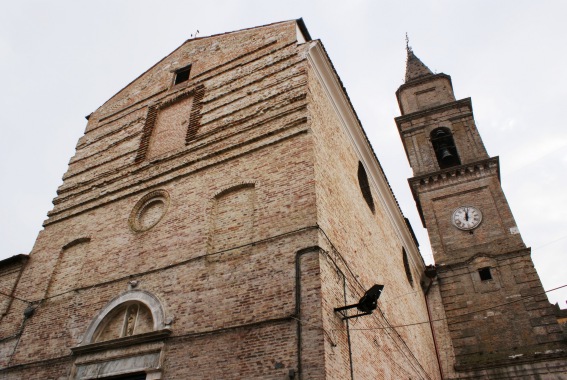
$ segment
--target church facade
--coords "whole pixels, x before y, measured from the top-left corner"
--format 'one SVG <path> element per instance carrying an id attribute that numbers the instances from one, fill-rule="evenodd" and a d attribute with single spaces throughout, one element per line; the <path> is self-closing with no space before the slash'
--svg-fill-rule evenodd
<path id="1" fill-rule="evenodd" d="M 395 119 L 414 175 L 409 181 L 433 247 L 437 267 L 425 266 L 409 223 L 405 219 L 345 91 L 320 40 L 312 40 L 301 19 L 186 41 L 92 113 L 32 252 L 0 261 L 0 379 L 374 379 L 565 378 L 567 348 L 530 258 L 499 185 L 498 157 L 489 157 L 474 124 L 470 99 L 455 100 L 449 75 L 432 73 L 408 48 L 406 83 L 397 91 L 402 116 Z"/>

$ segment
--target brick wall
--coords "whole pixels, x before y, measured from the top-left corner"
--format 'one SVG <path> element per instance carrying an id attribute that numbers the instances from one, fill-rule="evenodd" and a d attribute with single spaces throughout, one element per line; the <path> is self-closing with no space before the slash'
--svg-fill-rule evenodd
<path id="1" fill-rule="evenodd" d="M 300 368 L 298 352 L 297 300 L 303 300 L 303 310 L 318 309 L 319 287 L 317 260 L 303 268 L 302 295 L 297 297 L 296 253 L 306 247 L 317 246 L 313 148 L 312 139 L 307 132 L 305 72 L 296 38 L 295 21 L 252 30 L 189 41 L 129 85 L 91 115 L 86 132 L 80 140 L 43 231 L 39 235 L 16 294 L 39 303 L 35 315 L 27 320 L 15 346 L 10 340 L 0 344 L 10 355 L 9 367 L 3 373 L 19 377 L 33 366 L 50 366 L 49 373 L 40 371 L 27 378 L 68 377 L 77 358 L 69 349 L 87 343 L 81 340 L 94 317 L 114 298 L 128 290 L 136 280 L 136 289 L 154 294 L 164 308 L 171 332 L 163 349 L 163 375 L 167 378 L 182 378 L 188 371 L 204 378 L 288 378 L 288 371 Z M 147 142 L 149 149 L 139 160 L 149 107 L 164 104 L 186 92 L 194 93 L 196 88 L 205 89 L 199 103 L 198 127 L 188 142 L 181 132 L 164 138 L 167 148 L 153 150 L 151 137 Z M 163 206 L 139 211 L 154 227 L 136 232 L 132 228 L 133 210 L 144 196 L 158 190 L 167 195 Z M 150 136 L 159 139 L 160 115 L 186 126 L 188 109 L 195 110 L 195 101 L 181 100 L 158 114 Z M 321 348 L 306 337 L 307 347 L 301 348 L 305 371 L 321 372 Z M 14 306 L 0 329 L 3 338 L 18 332 L 22 322 L 22 305 Z M 172 87 L 172 68 L 192 64 L 190 81 Z M 63 249 L 78 238 L 82 243 Z M 48 364 L 58 360 L 66 363 L 59 366 Z"/>
<path id="2" fill-rule="evenodd" d="M 438 377 L 421 280 L 424 266 L 404 223 L 392 194 L 382 192 L 371 172 L 366 197 L 372 196 L 375 210 L 371 210 L 360 189 L 358 169 L 370 163 L 359 155 L 307 58 L 309 49 L 318 42 L 297 45 L 296 22 L 292 21 L 216 36 L 190 40 L 120 91 L 91 115 L 84 135 L 79 142 L 43 230 L 39 235 L 14 295 L 35 302 L 36 314 L 24 321 L 25 302 L 13 303 L 0 328 L 0 349 L 7 357 L 0 375 L 9 378 L 79 378 L 89 371 L 110 371 L 103 363 L 125 364 L 123 358 L 146 352 L 146 360 L 155 360 L 149 378 L 185 378 L 187 374 L 204 379 L 289 379 L 290 373 L 302 379 L 357 379 Z M 160 303 L 164 322 L 151 335 L 129 336 L 104 342 L 89 342 L 87 332 L 112 302 L 133 291 L 150 294 Z M 333 308 L 356 302 L 375 282 L 386 285 L 375 314 L 345 323 Z M 173 85 L 174 71 L 191 64 L 190 80 Z M 404 247 L 409 254 L 408 267 L 415 282 L 408 281 L 402 253 Z"/>
<path id="3" fill-rule="evenodd" d="M 403 241 L 383 199 L 392 194 L 380 194 L 375 185 L 370 188 L 374 205 L 374 212 L 365 199 L 359 183 L 358 168 L 361 159 L 315 73 L 310 71 L 309 85 L 311 125 L 316 143 L 315 147 L 318 223 L 322 230 L 320 240 L 326 254 L 321 260 L 323 287 L 323 325 L 326 332 L 326 368 L 329 378 L 350 378 L 350 366 L 349 351 L 352 358 L 352 371 L 355 379 L 436 377 L 438 373 L 435 360 L 431 333 L 427 323 L 395 329 L 390 326 L 427 322 L 427 316 L 422 289 L 419 280 L 422 276 L 424 265 L 420 258 L 410 257 L 409 267 L 417 281 L 412 286 L 406 277 L 402 253 Z M 378 303 L 379 307 L 372 315 L 344 322 L 334 308 L 358 302 L 366 290 L 375 284 L 384 284 L 385 290 Z M 363 166 L 370 164 L 364 161 Z"/>

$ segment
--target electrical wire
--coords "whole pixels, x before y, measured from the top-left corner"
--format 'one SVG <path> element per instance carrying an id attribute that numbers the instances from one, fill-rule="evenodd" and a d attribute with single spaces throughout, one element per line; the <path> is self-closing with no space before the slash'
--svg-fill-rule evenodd
<path id="1" fill-rule="evenodd" d="M 154 269 L 141 273 L 126 276 L 90 286 L 74 289 L 50 296 L 42 298 L 41 302 L 72 292 L 87 289 L 91 289 L 109 282 L 114 282 L 129 278 L 133 276 L 139 276 L 163 270 L 182 265 L 194 260 L 209 256 L 221 254 L 225 252 L 251 245 L 259 244 L 276 238 L 285 236 L 312 229 L 317 229 L 321 231 L 332 248 L 335 258 L 333 259 L 330 253 L 325 251 L 327 255 L 332 261 L 336 261 L 340 260 L 360 290 L 364 293 L 366 289 L 355 274 L 348 264 L 345 258 L 335 246 L 324 230 L 319 225 L 315 225 L 301 228 L 247 244 L 245 245 L 203 255 L 198 257 L 171 264 L 161 268 Z M 427 377 L 429 377 L 427 373 L 419 361 L 401 336 L 395 329 L 431 323 L 426 321 L 400 325 L 393 325 L 389 322 L 381 309 L 379 308 L 382 317 L 386 325 L 376 327 L 364 328 L 350 328 L 350 331 L 388 330 L 394 331 L 398 338 L 404 345 L 405 349 L 401 348 L 394 337 L 389 334 L 388 335 L 397 348 L 410 363 L 415 362 Z M 436 322 L 477 313 L 493 309 L 525 300 L 543 294 L 566 287 L 567 284 L 546 291 L 483 309 L 477 310 L 456 316 L 436 319 L 430 322 Z M 329 339 L 332 344 L 336 345 L 335 340 L 332 336 L 333 330 L 328 331 L 322 328 L 296 318 L 291 317 L 301 323 L 310 325 L 314 327 L 322 329 Z M 1 295 L 29 304 L 36 302 L 23 299 L 0 291 Z M 405 293 L 383 301 L 381 303 L 390 302 L 405 296 L 417 293 L 417 291 Z M 406 355 L 404 351 L 409 352 L 413 360 Z M 376 315 L 376 321 L 381 323 Z M 353 293 L 358 294 L 353 288 Z M 414 366 L 414 370 L 419 371 Z M 561 237 L 558 241 L 565 237 Z"/>
<path id="2" fill-rule="evenodd" d="M 366 287 L 362 284 L 358 278 L 354 273 L 343 256 L 338 250 L 333 243 L 324 230 L 324 229 L 319 226 L 319 230 L 322 232 L 326 239 L 333 249 L 336 255 L 338 255 L 348 271 L 354 280 L 358 285 L 362 291 L 362 292 L 366 292 Z M 403 344 L 413 359 L 426 375 L 428 379 L 429 376 L 413 352 L 409 347 L 403 338 L 394 328 L 390 329 L 395 333 L 397 337 Z M 405 355 L 402 348 L 401 349 L 395 339 L 388 334 L 398 349 L 402 354 L 409 362 L 413 367 L 412 361 Z M 391 326 L 390 322 L 388 321 L 383 312 L 380 308 L 378 308 L 383 318 L 387 325 Z"/>
<path id="3" fill-rule="evenodd" d="M 537 247 L 533 248 L 532 249 L 532 250 L 536 250 L 546 246 L 550 245 L 566 238 L 567 238 L 567 235 L 564 235 L 556 239 L 543 244 Z"/>
<path id="4" fill-rule="evenodd" d="M 454 318 L 460 317 L 494 309 L 514 303 L 518 302 L 554 291 L 562 288 L 567 287 L 567 284 L 542 292 L 532 295 L 524 297 L 511 301 L 486 308 L 473 311 L 462 314 L 452 317 L 441 318 L 432 320 L 430 322 L 436 322 L 448 320 Z M 394 328 L 398 328 L 407 327 L 425 324 L 429 324 L 430 321 L 425 321 L 421 322 L 418 322 L 407 324 L 392 326 L 390 327 Z M 376 327 L 372 328 L 351 329 L 351 331 L 358 331 L 377 330 L 386 329 L 386 327 Z"/>
<path id="5" fill-rule="evenodd" d="M 7 294 L 1 291 L 0 290 L 0 295 L 4 295 L 5 296 L 13 299 L 16 300 L 29 304 L 33 303 L 33 301 L 29 301 L 12 295 Z"/>
<path id="6" fill-rule="evenodd" d="M 59 293 L 33 301 L 26 300 L 0 292 L 3 295 L 29 304 L 34 303 L 41 303 L 45 301 L 65 295 L 69 293 L 81 291 L 87 289 L 92 289 L 101 286 L 132 278 L 162 271 L 186 264 L 190 262 L 202 259 L 208 257 L 222 254 L 227 252 L 252 246 L 267 242 L 271 240 L 291 235 L 298 233 L 315 229 L 321 229 L 318 225 L 309 226 L 303 227 L 276 235 L 249 243 L 215 252 L 208 253 L 195 257 L 161 267 L 142 272 L 125 275 L 121 277 L 86 286 L 70 289 L 63 292 Z"/>

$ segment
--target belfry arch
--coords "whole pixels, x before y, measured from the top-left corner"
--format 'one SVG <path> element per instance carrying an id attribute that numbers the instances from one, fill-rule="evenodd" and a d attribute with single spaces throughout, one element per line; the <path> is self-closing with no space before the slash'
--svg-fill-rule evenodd
<path id="1" fill-rule="evenodd" d="M 440 170 L 454 166 L 460 165 L 461 163 L 451 131 L 445 127 L 439 127 L 430 132 L 430 138 Z"/>

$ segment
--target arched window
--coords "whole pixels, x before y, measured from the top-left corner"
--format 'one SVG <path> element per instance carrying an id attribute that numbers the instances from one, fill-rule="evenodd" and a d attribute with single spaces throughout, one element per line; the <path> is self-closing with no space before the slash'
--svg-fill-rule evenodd
<path id="1" fill-rule="evenodd" d="M 403 249 L 402 247 L 402 255 L 403 263 L 407 279 L 411 286 L 413 287 L 413 277 L 411 271 L 407 254 L 404 247 Z"/>
<path id="2" fill-rule="evenodd" d="M 149 292 L 142 290 L 129 290 L 114 298 L 103 307 L 92 320 L 78 346 L 70 348 L 75 356 L 72 380 L 85 380 L 97 378 L 131 380 L 153 379 L 157 380 L 162 379 L 163 348 L 156 347 L 154 343 L 161 342 L 171 334 L 171 319 L 165 324 L 164 311 L 159 300 Z"/>
<path id="3" fill-rule="evenodd" d="M 115 298 L 104 307 L 92 321 L 85 334 L 81 345 L 86 345 L 120 338 L 135 335 L 161 330 L 165 328 L 164 319 L 164 313 L 160 303 L 155 296 L 145 291 L 139 290 L 130 290 Z"/>
<path id="4" fill-rule="evenodd" d="M 437 160 L 438 164 L 441 169 L 447 168 L 461 164 L 454 142 L 452 134 L 448 128 L 441 127 L 436 129 L 431 132 L 430 137 Z"/>
<path id="5" fill-rule="evenodd" d="M 144 333 L 153 331 L 153 320 L 152 313 L 146 305 L 140 302 L 127 302 L 113 309 L 102 321 L 94 336 L 94 342 L 100 342 Z"/>
<path id="6" fill-rule="evenodd" d="M 360 189 L 363 196 L 368 206 L 373 213 L 375 212 L 375 208 L 371 191 L 368 179 L 367 174 L 361 162 L 359 160 L 358 171 L 358 180 Z"/>

